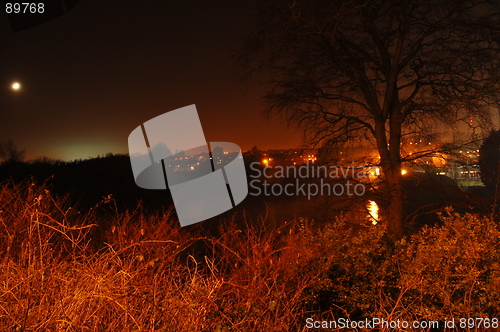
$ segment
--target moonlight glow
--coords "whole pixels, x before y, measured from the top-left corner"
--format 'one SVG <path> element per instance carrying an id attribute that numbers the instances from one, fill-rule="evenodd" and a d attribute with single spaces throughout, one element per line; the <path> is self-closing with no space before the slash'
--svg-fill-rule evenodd
<path id="1" fill-rule="evenodd" d="M 20 90 L 21 86 L 22 85 L 18 82 L 13 82 L 11 86 L 12 90 L 16 90 L 14 91 Z"/>

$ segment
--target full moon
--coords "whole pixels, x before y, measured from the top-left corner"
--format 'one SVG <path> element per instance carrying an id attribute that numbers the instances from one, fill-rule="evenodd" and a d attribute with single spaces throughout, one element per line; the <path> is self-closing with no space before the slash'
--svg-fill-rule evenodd
<path id="1" fill-rule="evenodd" d="M 14 82 L 13 84 L 12 82 L 11 88 L 16 91 L 19 90 L 20 90 L 21 86 L 22 85 L 18 82 Z"/>

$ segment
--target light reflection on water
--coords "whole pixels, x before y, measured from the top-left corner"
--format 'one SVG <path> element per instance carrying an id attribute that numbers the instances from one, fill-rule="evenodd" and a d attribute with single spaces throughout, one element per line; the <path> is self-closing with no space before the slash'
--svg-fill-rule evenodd
<path id="1" fill-rule="evenodd" d="M 369 200 L 367 206 L 367 207 L 369 214 L 369 219 L 373 225 L 376 225 L 378 223 L 379 219 L 379 207 L 375 201 Z"/>

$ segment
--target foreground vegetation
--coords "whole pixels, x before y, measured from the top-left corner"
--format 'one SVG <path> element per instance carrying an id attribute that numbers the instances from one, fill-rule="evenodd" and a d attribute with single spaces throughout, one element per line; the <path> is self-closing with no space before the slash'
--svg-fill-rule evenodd
<path id="1" fill-rule="evenodd" d="M 496 223 L 475 215 L 459 215 L 449 211 L 441 216 L 442 226 L 424 228 L 413 236 L 395 243 L 385 238 L 383 226 L 347 227 L 341 218 L 321 228 L 305 218 L 272 229 L 264 220 L 248 221 L 244 227 L 233 221 L 222 222 L 218 231 L 209 233 L 195 227 L 182 229 L 172 217 L 172 211 L 150 216 L 138 210 L 126 213 L 113 212 L 113 202 L 105 198 L 102 204 L 86 212 L 70 206 L 70 200 L 54 198 L 47 188 L 33 185 L 15 185 L 7 183 L 0 188 L 0 331 L 306 331 L 306 318 L 326 320 L 342 317 L 354 320 L 375 317 L 394 320 L 438 320 L 477 317 L 497 317 L 500 313 L 500 232 Z"/>

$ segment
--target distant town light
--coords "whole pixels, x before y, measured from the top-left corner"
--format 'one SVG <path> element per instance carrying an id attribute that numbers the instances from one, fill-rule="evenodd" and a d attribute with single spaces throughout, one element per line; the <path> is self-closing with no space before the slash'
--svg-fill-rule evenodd
<path id="1" fill-rule="evenodd" d="M 403 169 L 401 171 L 402 176 L 403 175 L 407 174 L 407 170 Z"/>

